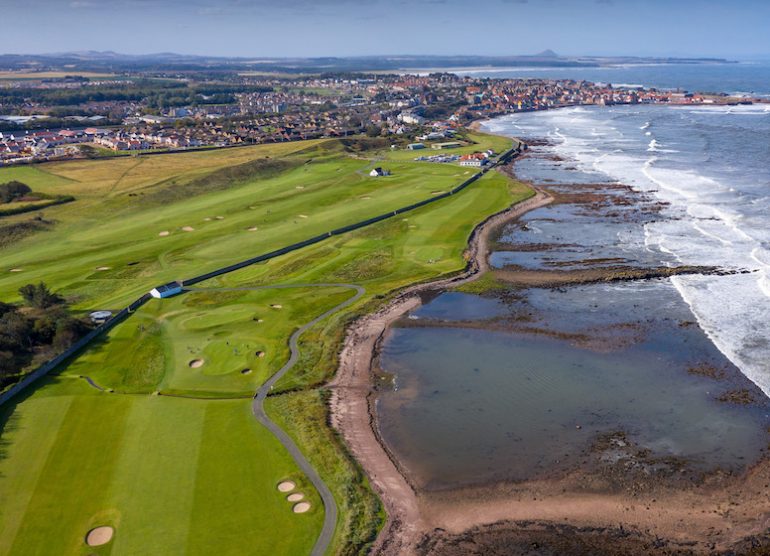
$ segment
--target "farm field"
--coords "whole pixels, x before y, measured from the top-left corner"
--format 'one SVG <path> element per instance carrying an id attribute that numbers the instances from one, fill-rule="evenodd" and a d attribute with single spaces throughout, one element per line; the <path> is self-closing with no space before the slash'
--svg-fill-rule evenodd
<path id="1" fill-rule="evenodd" d="M 492 171 L 460 194 L 378 224 L 200 284 L 183 296 L 151 302 L 29 395 L 1 409 L 2 449 L 0 456 L 0 554 L 51 554 L 55 547 L 65 554 L 124 554 L 184 552 L 190 554 L 308 554 L 320 530 L 324 511 L 317 494 L 280 444 L 251 415 L 251 395 L 289 359 L 288 337 L 295 329 L 354 295 L 346 283 L 364 287 L 367 293 L 354 304 L 320 322 L 300 338 L 298 363 L 277 385 L 265 404 L 269 414 L 293 437 L 335 495 L 340 514 L 332 551 L 358 550 L 371 541 L 382 520 L 382 510 L 363 477 L 326 424 L 323 383 L 336 368 L 336 355 L 346 322 L 397 288 L 457 271 L 465 265 L 461 255 L 472 228 L 485 217 L 531 194 L 528 188 Z M 0 182 L 17 179 L 44 193 L 75 195 L 76 201 L 43 211 L 51 226 L 1 248 L 0 299 L 11 302 L 21 284 L 42 280 L 83 310 L 118 308 L 160 282 L 194 275 L 447 191 L 472 173 L 460 166 L 408 163 L 386 149 L 351 151 L 340 141 L 315 141 L 219 151 L 68 163 L 0 170 Z M 297 515 L 276 487 L 283 480 L 292 480 L 311 505 L 309 512 Z M 114 526 L 114 540 L 101 547 L 87 547 L 83 540 L 91 527 Z M 501 138 L 474 135 L 480 146 L 504 150 Z M 376 165 L 392 170 L 390 178 L 370 178 L 367 172 Z M 26 219 L 21 215 L 0 219 L 0 228 Z"/>

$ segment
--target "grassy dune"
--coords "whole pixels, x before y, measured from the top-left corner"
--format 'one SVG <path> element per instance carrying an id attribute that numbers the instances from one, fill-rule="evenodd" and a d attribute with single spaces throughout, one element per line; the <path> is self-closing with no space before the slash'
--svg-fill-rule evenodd
<path id="1" fill-rule="evenodd" d="M 319 323 L 300 339 L 300 362 L 277 386 L 266 407 L 270 414 L 296 439 L 334 493 L 340 512 L 333 553 L 357 553 L 371 541 L 384 516 L 360 471 L 326 423 L 325 392 L 316 388 L 333 372 L 345 323 L 397 288 L 457 271 L 465 265 L 461 255 L 473 225 L 530 193 L 526 188 L 492 172 L 459 195 L 356 232 L 199 284 L 204 289 L 166 300 L 154 300 L 25 399 L 3 409 L 0 460 L 0 553 L 21 554 L 258 553 L 307 554 L 319 531 L 324 514 L 317 496 L 280 445 L 251 417 L 249 395 L 286 361 L 291 331 L 353 295 L 344 287 L 252 289 L 281 284 L 354 283 L 367 289 L 359 302 Z M 36 232 L 1 251 L 0 299 L 13 300 L 20 284 L 43 279 L 85 309 L 117 307 L 163 280 L 197 274 L 447 190 L 471 174 L 465 167 L 406 162 L 399 152 L 377 151 L 350 153 L 334 140 L 221 151 L 72 163 L 0 170 L 0 180 L 21 179 L 40 191 L 76 195 L 77 202 L 45 210 L 45 218 L 56 221 L 49 231 Z M 285 477 L 296 481 L 312 503 L 311 512 L 296 516 L 274 486 Z M 116 538 L 103 548 L 87 550 L 82 537 L 91 526 L 113 524 Z M 375 164 L 392 169 L 392 177 L 372 179 L 366 173 Z M 476 135 L 481 145 L 503 150 L 502 139 Z M 115 393 L 99 392 L 79 377 L 86 376 Z M 194 359 L 204 360 L 200 367 L 189 366 Z"/>

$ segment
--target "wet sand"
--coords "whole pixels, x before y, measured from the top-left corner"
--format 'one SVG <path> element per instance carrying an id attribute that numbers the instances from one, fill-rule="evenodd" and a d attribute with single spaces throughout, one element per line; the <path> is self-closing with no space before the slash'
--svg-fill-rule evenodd
<path id="1" fill-rule="evenodd" d="M 686 462 L 660 461 L 625 438 L 622 431 L 596 441 L 579 467 L 549 477 L 428 493 L 418 491 L 380 440 L 375 417 L 375 379 L 381 343 L 389 326 L 422 303 L 420 294 L 446 289 L 474 280 L 488 270 L 489 241 L 500 226 L 559 197 L 558 189 L 551 195 L 539 190 L 538 196 L 486 222 L 475 231 L 468 248 L 468 269 L 458 278 L 409 288 L 375 314 L 361 318 L 349 329 L 341 356 L 339 371 L 332 384 L 332 423 L 339 430 L 383 499 L 389 518 L 373 549 L 374 554 L 669 554 L 746 553 L 767 543 L 764 534 L 770 526 L 770 462 L 766 457 L 741 474 L 717 470 L 702 474 L 691 474 Z M 509 267 L 492 271 L 498 279 L 522 286 L 544 286 L 618 280 L 618 268 L 592 268 L 568 271 L 536 270 Z M 607 200 L 584 197 L 580 203 L 606 207 Z M 626 279 L 650 278 L 643 274 L 657 269 L 636 269 Z M 740 404 L 741 393 L 727 401 Z M 693 268 L 692 272 L 706 272 L 710 269 Z"/>

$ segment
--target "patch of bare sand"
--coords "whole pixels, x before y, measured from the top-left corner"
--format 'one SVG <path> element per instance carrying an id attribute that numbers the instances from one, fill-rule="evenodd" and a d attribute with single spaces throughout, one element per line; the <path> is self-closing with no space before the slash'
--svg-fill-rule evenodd
<path id="1" fill-rule="evenodd" d="M 181 228 L 183 232 L 184 231 L 187 232 L 191 232 L 195 230 L 193 227 L 189 226 L 185 226 Z"/>
<path id="2" fill-rule="evenodd" d="M 311 506 L 310 503 L 306 502 L 299 502 L 293 506 L 293 512 L 298 514 L 300 513 L 304 513 L 310 510 Z"/>
<path id="3" fill-rule="evenodd" d="M 198 368 L 202 367 L 204 363 L 204 359 L 195 359 L 190 361 L 188 365 L 189 365 L 190 368 Z"/>
<path id="4" fill-rule="evenodd" d="M 170 232 L 168 231 L 162 231 L 157 234 L 161 237 L 165 237 L 170 235 Z"/>
<path id="5" fill-rule="evenodd" d="M 86 537 L 86 544 L 93 547 L 105 545 L 112 540 L 114 533 L 114 529 L 109 526 L 100 526 L 89 531 Z"/>
<path id="6" fill-rule="evenodd" d="M 622 524 L 622 528 L 670 545 L 688 549 L 687 553 L 710 554 L 715 550 L 742 553 L 737 547 L 754 538 L 762 538 L 770 526 L 770 461 L 764 460 L 741 476 L 717 473 L 707 477 L 703 484 L 658 485 L 653 475 L 645 487 L 625 489 L 597 488 L 596 478 L 578 472 L 568 477 L 423 496 L 419 500 L 421 512 L 430 530 L 441 529 L 452 535 L 470 536 L 468 530 L 479 525 L 508 522 L 507 530 L 514 532 L 521 526 L 515 522 L 537 522 L 603 529 L 610 529 Z M 595 554 L 614 554 L 607 545 L 607 552 L 599 551 Z"/>
<path id="7" fill-rule="evenodd" d="M 292 481 L 283 481 L 277 485 L 277 489 L 281 492 L 285 493 L 293 490 L 296 488 L 296 484 Z"/>

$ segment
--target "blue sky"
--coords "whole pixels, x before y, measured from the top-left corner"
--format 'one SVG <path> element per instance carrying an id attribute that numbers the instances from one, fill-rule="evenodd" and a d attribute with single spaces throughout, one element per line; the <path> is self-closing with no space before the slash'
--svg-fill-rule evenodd
<path id="1" fill-rule="evenodd" d="M 248 57 L 273 56 L 336 56 L 393 54 L 461 54 L 506 55 L 535 53 L 549 48 L 566 55 L 614 55 L 711 56 L 738 58 L 770 58 L 770 1 L 659 0 L 275 0 L 0 0 L 0 51 L 7 53 L 42 53 L 81 50 L 107 50 L 136 54 L 159 52 Z"/>

